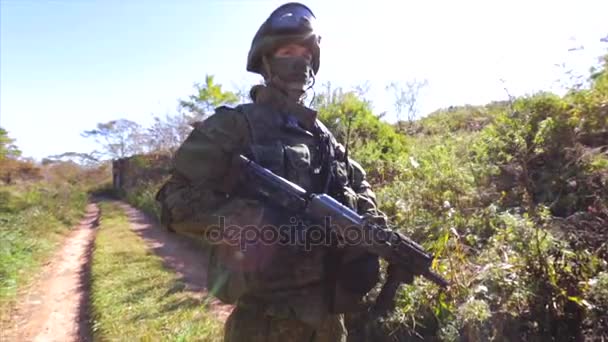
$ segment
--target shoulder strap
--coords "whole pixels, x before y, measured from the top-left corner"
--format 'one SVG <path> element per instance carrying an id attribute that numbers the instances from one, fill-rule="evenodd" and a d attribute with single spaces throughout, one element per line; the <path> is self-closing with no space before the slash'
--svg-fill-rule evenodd
<path id="1" fill-rule="evenodd" d="M 250 146 L 255 145 L 257 141 L 255 132 L 254 131 L 249 114 L 250 110 L 254 104 L 241 104 L 234 108 L 237 111 L 242 114 L 246 122 L 248 129 L 250 137 Z M 251 157 L 254 162 L 259 163 L 259 159 L 255 152 L 255 150 L 249 147 L 248 151 Z"/>
<path id="2" fill-rule="evenodd" d="M 334 153 L 334 157 L 340 161 L 344 161 L 345 153 L 344 146 L 340 143 L 337 140 L 331 131 L 318 119 L 316 121 L 316 125 L 320 132 L 329 137 L 329 140 L 331 144 Z"/>

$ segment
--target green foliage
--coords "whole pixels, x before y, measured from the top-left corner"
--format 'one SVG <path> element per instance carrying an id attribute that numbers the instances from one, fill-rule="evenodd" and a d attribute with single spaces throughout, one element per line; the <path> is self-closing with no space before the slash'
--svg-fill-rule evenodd
<path id="1" fill-rule="evenodd" d="M 596 305 L 606 307 L 608 304 L 608 272 L 603 272 L 598 274 L 596 278 L 590 280 L 591 287 L 589 292 L 589 296 Z"/>
<path id="2" fill-rule="evenodd" d="M 326 93 L 317 95 L 315 105 L 319 113 L 319 118 L 334 134 L 337 140 L 343 144 L 348 142 L 349 156 L 362 164 L 365 169 L 369 170 L 369 176 L 373 181 L 385 183 L 391 180 L 396 174 L 395 163 L 401 154 L 407 150 L 406 138 L 398 133 L 391 125 L 382 121 L 376 116 L 372 112 L 370 103 L 358 97 L 355 92 L 345 92 L 340 89 L 332 90 L 328 89 Z M 348 133 L 350 124 L 350 136 Z"/>
<path id="3" fill-rule="evenodd" d="M 204 84 L 197 83 L 194 85 L 196 92 L 195 94 L 189 96 L 187 100 L 180 100 L 180 107 L 186 109 L 195 120 L 201 120 L 212 113 L 215 108 L 222 105 L 236 104 L 238 100 L 238 97 L 234 92 L 222 90 L 222 85 L 215 83 L 213 75 L 206 75 Z"/>
<path id="4" fill-rule="evenodd" d="M 187 290 L 177 275 L 166 269 L 161 258 L 153 254 L 142 239 L 129 229 L 129 223 L 122 209 L 113 203 L 102 203 L 101 208 L 103 214 L 93 253 L 91 303 L 93 333 L 96 340 L 188 341 L 193 340 L 220 341 L 222 337 L 222 325 L 205 310 L 206 300 Z"/>
<path id="5" fill-rule="evenodd" d="M 474 106 L 470 105 L 460 106 L 451 106 L 446 109 L 441 109 L 431 113 L 413 124 L 406 130 L 411 134 L 421 134 L 432 135 L 461 132 L 476 132 L 493 122 L 497 115 L 504 112 L 510 105 L 506 102 L 494 102 L 487 105 L 481 106 Z"/>
<path id="6" fill-rule="evenodd" d="M 314 100 L 320 118 L 344 145 L 348 141 L 350 156 L 364 166 L 383 210 L 395 227 L 419 242 L 437 256 L 432 268 L 447 278 L 453 284 L 445 292 L 421 278 L 402 288 L 398 295 L 396 312 L 374 328 L 379 341 L 420 339 L 463 340 L 482 341 L 559 340 L 565 337 L 575 340 L 599 340 L 608 338 L 608 306 L 608 232 L 606 228 L 608 215 L 608 55 L 603 69 L 593 71 L 588 88 L 577 87 L 562 97 L 548 93 L 540 93 L 516 99 L 512 102 L 498 102 L 483 106 L 452 107 L 437 112 L 408 126 L 403 134 L 373 114 L 371 104 L 355 92 L 328 89 Z M 145 179 L 128 196 L 130 202 L 153 213 L 159 213 L 153 197 L 158 184 Z"/>
<path id="7" fill-rule="evenodd" d="M 96 129 L 85 131 L 80 135 L 89 138 L 93 138 L 101 147 L 103 154 L 112 159 L 117 159 L 145 153 L 173 153 L 186 138 L 192 129 L 192 124 L 197 121 L 204 120 L 217 106 L 234 104 L 238 102 L 238 97 L 234 92 L 222 90 L 222 85 L 215 82 L 213 75 L 207 75 L 204 84 L 197 83 L 194 85 L 196 93 L 183 100 L 179 100 L 179 107 L 186 111 L 173 114 L 167 114 L 163 118 L 155 116 L 154 121 L 149 127 L 145 128 L 135 122 L 125 119 L 112 120 L 104 123 L 98 123 Z M 80 154 L 68 153 L 54 157 L 65 161 L 66 157 L 97 161 L 98 151 L 90 154 Z"/>
<path id="8" fill-rule="evenodd" d="M 153 216 L 158 219 L 160 219 L 160 208 L 155 198 L 157 192 L 161 185 L 156 183 L 144 181 L 131 188 L 126 194 L 125 198 L 127 202 L 136 207 L 142 210 L 148 214 Z"/>
<path id="9" fill-rule="evenodd" d="M 608 272 L 603 272 L 588 281 L 589 289 L 587 297 L 588 302 L 592 309 L 591 315 L 587 321 L 587 329 L 591 331 L 608 331 Z"/>
<path id="10" fill-rule="evenodd" d="M 12 161 L 15 167 L 0 170 L 18 182 L 0 189 L 0 314 L 4 321 L 4 314 L 9 313 L 18 291 L 36 275 L 41 266 L 56 248 L 58 244 L 69 230 L 81 217 L 88 199 L 87 190 L 105 181 L 110 176 L 107 166 L 102 164 L 95 167 L 83 167 L 75 163 L 58 161 L 37 165 L 30 161 L 6 158 L 3 162 Z M 6 167 L 7 163 L 1 164 Z"/>
<path id="11" fill-rule="evenodd" d="M 18 289 L 30 279 L 38 270 L 42 262 L 54 249 L 59 240 L 74 223 L 80 218 L 87 200 L 87 196 L 83 188 L 77 186 L 35 183 L 3 188 L 0 192 L 0 245 L 0 311 L 6 309 L 7 303 L 14 298 Z"/>
<path id="12" fill-rule="evenodd" d="M 564 97 L 543 93 L 517 99 L 511 106 L 500 104 L 485 112 L 486 107 L 438 113 L 417 123 L 427 131 L 411 140 L 408 151 L 398 158 L 400 174 L 393 182 L 377 190 L 379 202 L 394 224 L 432 251 L 437 258 L 434 268 L 454 284 L 443 295 L 432 285 L 422 280 L 403 288 L 399 298 L 398 310 L 384 326 L 397 339 L 417 335 L 431 339 L 439 337 L 443 340 L 538 340 L 569 338 L 581 340 L 606 338 L 605 275 L 608 268 L 607 234 L 605 227 L 608 220 L 608 170 L 605 156 L 608 139 L 606 68 L 596 73 L 589 89 L 573 90 Z M 478 129 L 465 128 L 478 116 L 488 120 Z"/>
<path id="13" fill-rule="evenodd" d="M 21 152 L 14 143 L 15 140 L 9 137 L 7 131 L 0 126 L 0 180 L 2 180 L 4 184 L 12 184 L 19 180 L 32 180 L 40 177 L 39 168 L 35 166 L 33 162 L 26 159 L 20 158 Z"/>
<path id="14" fill-rule="evenodd" d="M 537 95 L 520 99 L 515 102 L 515 113 L 506 113 L 498 117 L 496 123 L 482 132 L 482 137 L 477 147 L 479 161 L 495 167 L 487 172 L 495 183 L 497 190 L 503 192 L 503 204 L 508 206 L 522 203 L 529 208 L 541 203 L 549 206 L 555 215 L 564 217 L 589 208 L 600 211 L 605 210 L 608 203 L 604 200 L 608 194 L 604 185 L 606 181 L 605 155 L 601 149 L 593 148 L 602 143 L 591 138 L 597 136 L 602 137 L 608 125 L 604 118 L 605 113 L 579 101 L 596 100 L 596 96 L 573 93 L 563 99 L 551 94 L 542 93 Z M 590 110 L 582 118 L 579 112 L 582 107 Z M 601 107 L 601 102 L 595 105 Z"/>
<path id="15" fill-rule="evenodd" d="M 21 155 L 21 151 L 18 149 L 14 143 L 15 140 L 9 137 L 8 132 L 4 128 L 0 127 L 0 162 L 7 158 L 13 158 L 17 157 Z"/>

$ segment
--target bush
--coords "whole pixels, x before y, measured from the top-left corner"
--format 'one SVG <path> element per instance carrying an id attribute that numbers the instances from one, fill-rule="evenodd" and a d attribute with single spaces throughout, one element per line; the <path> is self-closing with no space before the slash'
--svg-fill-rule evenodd
<path id="1" fill-rule="evenodd" d="M 146 213 L 153 216 L 158 219 L 160 219 L 160 207 L 158 203 L 155 198 L 157 192 L 160 188 L 162 184 L 158 184 L 151 182 L 144 182 L 139 183 L 135 186 L 130 189 L 126 194 L 125 198 L 127 202 L 136 207 L 142 210 Z"/>
<path id="2" fill-rule="evenodd" d="M 347 126 L 352 126 L 349 141 L 350 156 L 361 163 L 367 171 L 381 207 L 395 227 L 419 242 L 436 256 L 433 269 L 448 279 L 452 285 L 444 292 L 423 278 L 403 287 L 397 298 L 397 310 L 368 332 L 378 341 L 427 339 L 458 340 L 575 340 L 608 338 L 607 295 L 608 252 L 606 224 L 608 217 L 608 55 L 605 66 L 593 73 L 589 88 L 574 89 L 562 97 L 544 92 L 519 98 L 512 103 L 499 102 L 480 107 L 466 106 L 440 111 L 410 125 L 407 137 L 372 113 L 371 104 L 352 92 L 330 91 L 317 97 L 316 105 L 321 119 L 343 144 L 347 141 Z M 129 202 L 157 216 L 159 211 L 154 198 L 159 183 L 146 178 L 127 193 Z"/>
<path id="3" fill-rule="evenodd" d="M 398 172 L 396 163 L 400 156 L 408 150 L 407 138 L 398 133 L 394 127 L 382 121 L 376 116 L 372 112 L 370 103 L 360 98 L 353 92 L 343 92 L 340 88 L 328 94 L 320 95 L 317 99 L 316 104 L 320 119 L 335 136 L 338 141 L 345 145 L 348 141 L 349 156 L 361 163 L 368 173 L 371 183 L 382 184 L 392 181 Z M 350 134 L 347 133 L 350 125 Z"/>

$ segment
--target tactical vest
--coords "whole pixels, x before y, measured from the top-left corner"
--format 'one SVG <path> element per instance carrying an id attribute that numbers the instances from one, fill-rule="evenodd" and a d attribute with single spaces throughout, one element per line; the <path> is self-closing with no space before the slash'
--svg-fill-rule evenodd
<path id="1" fill-rule="evenodd" d="M 249 126 L 251 138 L 250 155 L 255 161 L 279 175 L 298 184 L 308 191 L 319 192 L 335 191 L 340 187 L 346 186 L 348 182 L 343 152 L 336 148 L 337 143 L 329 131 L 317 120 L 313 128 L 307 130 L 299 122 L 296 116 L 289 113 L 281 113 L 269 106 L 258 104 L 242 105 L 236 108 L 245 116 Z"/>
<path id="2" fill-rule="evenodd" d="M 311 324 L 322 321 L 323 317 L 331 312 L 339 257 L 330 246 L 306 250 L 303 245 L 283 245 L 279 246 L 264 246 L 262 266 L 254 271 L 241 274 L 231 274 L 224 264 L 211 256 L 209 274 L 210 286 L 215 286 L 215 295 L 224 301 L 229 302 L 233 300 L 227 292 L 231 289 L 240 289 L 248 294 L 239 299 L 238 305 L 270 305 L 270 310 L 276 315 L 292 315 Z M 329 194 L 356 211 L 356 196 L 349 186 L 347 166 L 344 154 L 331 134 L 318 120 L 311 129 L 305 129 L 296 116 L 262 104 L 245 104 L 236 108 L 243 116 L 249 126 L 250 142 L 244 152 L 247 156 L 272 172 L 297 184 L 309 191 Z M 265 208 L 263 224 L 279 225 L 291 223 L 291 217 L 271 208 Z M 220 286 L 222 278 L 226 278 L 224 284 Z"/>

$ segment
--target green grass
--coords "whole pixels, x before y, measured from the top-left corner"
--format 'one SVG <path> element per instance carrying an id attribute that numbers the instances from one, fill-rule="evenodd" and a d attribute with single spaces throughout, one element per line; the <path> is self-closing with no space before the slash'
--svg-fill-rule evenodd
<path id="1" fill-rule="evenodd" d="M 177 275 L 163 267 L 162 259 L 148 250 L 145 244 L 129 227 L 127 219 L 122 210 L 112 203 L 102 203 L 102 215 L 101 224 L 96 238 L 92 266 L 92 295 L 93 333 L 96 340 L 183 341 L 222 341 L 222 325 L 206 311 L 205 298 L 198 298 L 192 293 L 184 290 L 185 286 L 179 280 Z"/>
<path id="2" fill-rule="evenodd" d="M 57 186 L 50 184 L 36 183 L 32 184 L 13 186 L 7 186 L 0 190 L 0 316 L 4 317 L 14 303 L 21 289 L 25 288 L 38 273 L 42 265 L 54 251 L 73 225 L 82 217 L 87 200 L 87 194 L 81 188 L 66 186 Z"/>
<path id="3" fill-rule="evenodd" d="M 158 219 L 160 219 L 160 208 L 155 198 L 156 193 L 162 184 L 149 181 L 150 182 L 142 182 L 131 188 L 121 197 L 133 206 Z"/>

